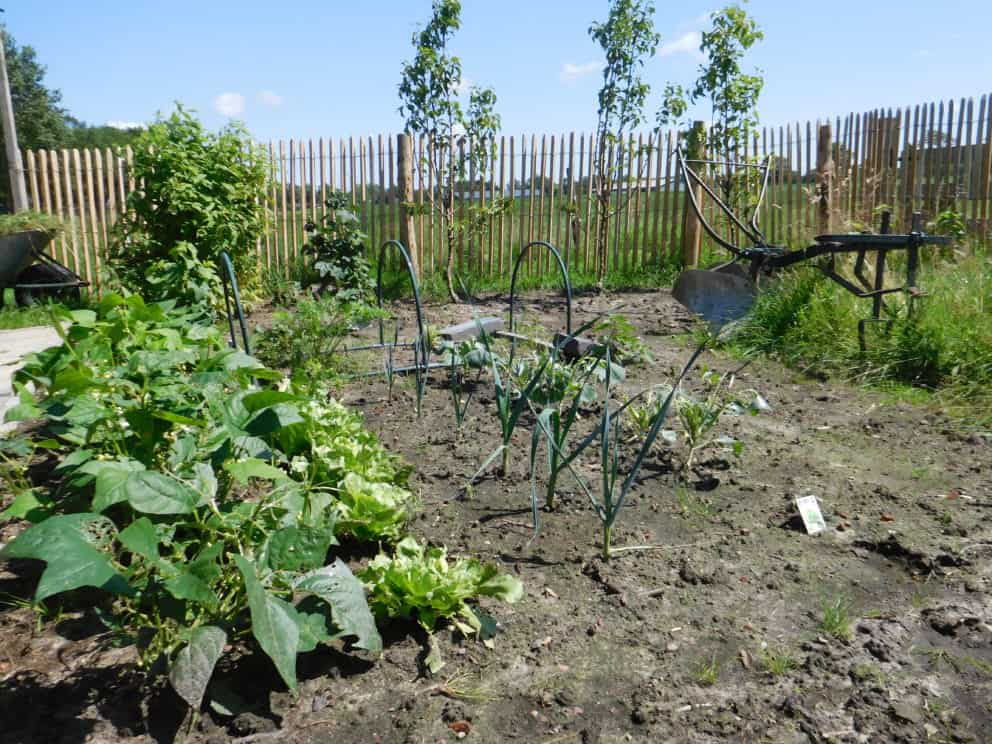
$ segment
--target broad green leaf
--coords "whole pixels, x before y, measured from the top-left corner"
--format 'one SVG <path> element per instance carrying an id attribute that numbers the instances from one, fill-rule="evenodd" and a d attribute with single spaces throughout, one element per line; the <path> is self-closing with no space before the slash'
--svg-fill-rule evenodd
<path id="1" fill-rule="evenodd" d="M 127 500 L 137 512 L 151 514 L 184 514 L 191 513 L 199 502 L 199 494 L 188 486 L 175 479 L 154 471 L 141 471 L 130 475 L 124 483 L 124 492 Z"/>
<path id="2" fill-rule="evenodd" d="M 253 435 L 263 437 L 278 431 L 283 428 L 292 424 L 304 422 L 296 406 L 285 403 L 278 403 L 272 406 L 259 410 L 248 422 L 245 426 L 245 431 Z"/>
<path id="3" fill-rule="evenodd" d="M 338 637 L 329 632 L 327 625 L 331 609 L 322 601 L 314 597 L 307 597 L 296 607 L 299 630 L 300 634 L 299 638 L 298 653 L 307 653 L 316 649 L 318 645 L 330 643 Z M 308 611 L 311 607 L 314 611 Z"/>
<path id="4" fill-rule="evenodd" d="M 45 520 L 51 514 L 51 504 L 39 500 L 32 489 L 21 492 L 7 508 L 0 515 L 0 522 L 15 518 L 22 519 L 35 523 Z"/>
<path id="5" fill-rule="evenodd" d="M 252 624 L 252 631 L 261 648 L 272 660 L 281 676 L 291 690 L 295 690 L 297 685 L 295 673 L 297 651 L 299 644 L 299 629 L 295 609 L 287 603 L 269 594 L 258 580 L 253 564 L 242 556 L 236 554 L 233 558 L 244 578 Z"/>
<path id="6" fill-rule="evenodd" d="M 271 535 L 267 548 L 267 564 L 274 570 L 304 571 L 323 565 L 330 546 L 334 541 L 332 529 L 328 528 L 301 526 L 289 526 L 277 530 Z"/>
<path id="7" fill-rule="evenodd" d="M 86 309 L 78 309 L 70 312 L 70 315 L 74 323 L 86 327 L 91 327 L 96 323 L 97 317 L 97 313 L 92 310 Z"/>
<path id="8" fill-rule="evenodd" d="M 18 394 L 18 403 L 12 407 L 8 408 L 3 419 L 8 422 L 16 422 L 32 420 L 42 417 L 44 413 L 43 409 L 38 406 L 36 398 L 33 395 L 25 386 L 19 383 L 15 383 L 15 388 Z"/>
<path id="9" fill-rule="evenodd" d="M 218 487 L 218 483 L 213 469 L 208 463 L 196 463 L 193 467 L 195 488 L 198 492 L 200 497 L 198 505 L 212 501 L 216 498 Z"/>
<path id="10" fill-rule="evenodd" d="M 129 593 L 133 591 L 122 576 L 115 571 L 107 556 L 92 546 L 101 542 L 106 531 L 113 528 L 113 524 L 98 514 L 83 513 L 52 517 L 26 530 L 0 552 L 0 558 L 27 558 L 45 561 L 47 565 L 37 586 L 35 598 L 39 601 L 58 593 L 86 586 L 91 586 L 117 593 Z"/>
<path id="11" fill-rule="evenodd" d="M 55 377 L 49 390 L 50 395 L 63 390 L 73 396 L 86 392 L 93 388 L 101 386 L 94 384 L 93 371 L 89 368 L 69 367 L 59 372 Z"/>
<path id="12" fill-rule="evenodd" d="M 343 634 L 357 637 L 356 646 L 378 654 L 382 649 L 382 640 L 376 628 L 374 619 L 368 605 L 362 583 L 351 572 L 341 560 L 337 559 L 334 563 L 310 573 L 296 582 L 295 588 L 299 591 L 309 592 L 321 598 L 331 606 L 334 622 L 342 630 Z"/>
<path id="13" fill-rule="evenodd" d="M 265 390 L 245 395 L 242 399 L 242 403 L 249 412 L 253 413 L 279 403 L 298 402 L 302 399 L 292 393 L 273 390 Z"/>
<path id="14" fill-rule="evenodd" d="M 144 471 L 146 467 L 139 462 L 132 460 L 119 460 L 109 461 L 91 460 L 79 468 L 77 472 L 95 475 L 94 490 L 94 496 L 91 509 L 95 512 L 102 512 L 112 505 L 127 500 L 127 495 L 124 487 L 128 478 L 134 473 Z"/>
<path id="15" fill-rule="evenodd" d="M 119 533 L 118 540 L 130 552 L 150 560 L 155 560 L 159 558 L 158 544 L 159 540 L 154 524 L 146 517 L 140 517 Z"/>
<path id="16" fill-rule="evenodd" d="M 95 453 L 87 449 L 76 449 L 65 457 L 54 470 L 55 473 L 60 474 L 73 469 L 77 468 L 93 458 Z"/>
<path id="17" fill-rule="evenodd" d="M 216 608 L 219 600 L 216 594 L 211 588 L 208 583 L 187 568 L 183 568 L 178 574 L 164 581 L 166 588 L 172 596 L 178 599 L 193 601 L 211 609 Z"/>
<path id="18" fill-rule="evenodd" d="M 217 626 L 208 625 L 196 628 L 191 635 L 190 642 L 178 653 L 169 673 L 169 679 L 172 686 L 180 696 L 194 709 L 198 709 L 215 666 L 223 652 L 227 641 L 226 633 Z"/>
<path id="19" fill-rule="evenodd" d="M 251 478 L 259 478 L 275 480 L 284 479 L 288 477 L 284 471 L 257 458 L 251 458 L 241 461 L 229 461 L 224 464 L 224 468 L 238 483 L 245 484 L 249 482 Z"/>

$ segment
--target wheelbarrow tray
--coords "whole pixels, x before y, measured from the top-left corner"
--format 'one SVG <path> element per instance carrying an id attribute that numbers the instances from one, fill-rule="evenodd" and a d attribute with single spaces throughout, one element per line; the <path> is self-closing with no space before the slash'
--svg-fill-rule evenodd
<path id="1" fill-rule="evenodd" d="M 14 287 L 20 274 L 35 261 L 36 257 L 50 240 L 50 235 L 44 231 L 36 230 L 28 230 L 0 237 L 0 288 Z"/>

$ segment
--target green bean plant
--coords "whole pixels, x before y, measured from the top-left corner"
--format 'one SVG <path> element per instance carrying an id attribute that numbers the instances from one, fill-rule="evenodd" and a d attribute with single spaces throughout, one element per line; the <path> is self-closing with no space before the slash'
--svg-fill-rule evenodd
<path id="1" fill-rule="evenodd" d="M 382 645 L 360 583 L 332 553 L 338 535 L 375 542 L 400 540 L 414 500 L 404 486 L 408 470 L 380 446 L 358 417 L 331 400 L 300 395 L 290 381 L 238 350 L 227 348 L 222 332 L 194 312 L 166 303 L 146 304 L 141 297 L 107 294 L 93 310 L 81 310 L 59 317 L 54 325 L 64 343 L 30 356 L 15 377 L 19 401 L 6 418 L 36 423 L 25 435 L 28 456 L 39 449 L 57 460 L 53 478 L 34 485 L 15 481 L 16 498 L 0 519 L 22 519 L 32 523 L 0 551 L 0 559 L 30 559 L 46 563 L 35 590 L 35 602 L 87 586 L 102 590 L 107 596 L 95 608 L 121 640 L 135 644 L 141 664 L 149 669 L 166 668 L 175 691 L 194 708 L 199 707 L 216 663 L 230 643 L 253 637 L 290 689 L 296 689 L 296 656 L 342 636 L 354 636 L 356 647 L 378 653 Z M 258 388 L 257 381 L 280 382 L 276 388 Z"/>

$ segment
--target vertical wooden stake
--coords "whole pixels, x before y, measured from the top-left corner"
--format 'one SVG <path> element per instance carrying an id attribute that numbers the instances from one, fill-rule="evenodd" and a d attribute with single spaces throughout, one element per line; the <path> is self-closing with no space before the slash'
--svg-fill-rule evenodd
<path id="1" fill-rule="evenodd" d="M 683 265 L 688 268 L 696 267 L 699 262 L 703 229 L 699 216 L 690 204 L 686 207 L 683 234 L 683 248 L 682 253 Z M 706 147 L 705 149 L 706 126 L 705 121 L 694 121 L 689 141 L 690 148 L 687 153 L 689 159 L 705 159 Z M 692 187 L 696 202 L 702 209 L 703 190 L 701 186 L 697 184 Z M 686 200 L 691 199 L 687 190 Z"/>
<path id="2" fill-rule="evenodd" d="M 817 152 L 817 164 L 816 168 L 818 189 L 818 212 L 817 229 L 820 234 L 829 233 L 831 228 L 831 196 L 833 169 L 832 146 L 832 134 L 831 127 L 829 123 L 818 126 Z"/>
<path id="3" fill-rule="evenodd" d="M 420 273 L 420 265 L 418 259 L 417 238 L 414 220 L 414 216 L 411 211 L 411 206 L 414 200 L 413 181 L 413 158 L 411 140 L 409 134 L 401 133 L 397 135 L 397 153 L 398 187 L 400 203 L 400 239 L 409 252 L 414 265 L 414 271 L 419 277 Z"/>

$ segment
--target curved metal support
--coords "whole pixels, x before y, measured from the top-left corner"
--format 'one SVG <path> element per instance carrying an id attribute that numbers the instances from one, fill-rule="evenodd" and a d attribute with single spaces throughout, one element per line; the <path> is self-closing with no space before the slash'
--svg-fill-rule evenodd
<path id="1" fill-rule="evenodd" d="M 225 250 L 220 253 L 220 261 L 222 269 L 221 275 L 224 291 L 224 295 L 232 348 L 237 348 L 237 344 L 231 305 L 231 296 L 233 295 L 234 304 L 240 328 L 245 354 L 251 354 L 248 332 L 242 304 L 240 298 L 239 286 L 230 256 Z"/>
<path id="2" fill-rule="evenodd" d="M 381 244 L 377 263 L 376 290 L 377 307 L 381 310 L 383 306 L 382 295 L 382 274 L 386 249 L 391 246 L 395 247 L 401 254 L 413 291 L 415 303 L 418 335 L 413 344 L 414 361 L 417 389 L 417 416 L 421 415 L 421 402 L 430 368 L 430 351 L 425 326 L 419 286 L 409 252 L 400 241 L 393 239 Z M 378 321 L 379 335 L 379 343 L 384 345 L 384 324 L 381 316 Z"/>
<path id="3" fill-rule="evenodd" d="M 515 286 L 518 270 L 521 262 L 532 246 L 542 246 L 548 249 L 557 261 L 563 280 L 566 296 L 566 332 L 567 336 L 572 336 L 572 315 L 571 311 L 572 299 L 572 291 L 568 271 L 559 251 L 551 243 L 544 241 L 533 241 L 522 248 L 515 262 L 511 276 L 509 304 L 509 332 L 513 334 L 515 330 L 514 321 Z"/>
<path id="4" fill-rule="evenodd" d="M 413 266 L 412 260 L 407 249 L 400 241 L 394 239 L 387 241 L 380 246 L 377 266 L 376 285 L 376 291 L 377 307 L 381 310 L 383 306 L 382 289 L 382 274 L 386 248 L 393 246 L 400 252 L 412 287 L 415 302 L 418 331 L 417 340 L 422 347 L 427 344 L 419 286 Z M 380 316 L 378 323 L 379 329 L 379 343 L 384 344 L 384 327 L 383 320 Z M 426 360 L 426 350 L 422 348 L 424 355 Z"/>

